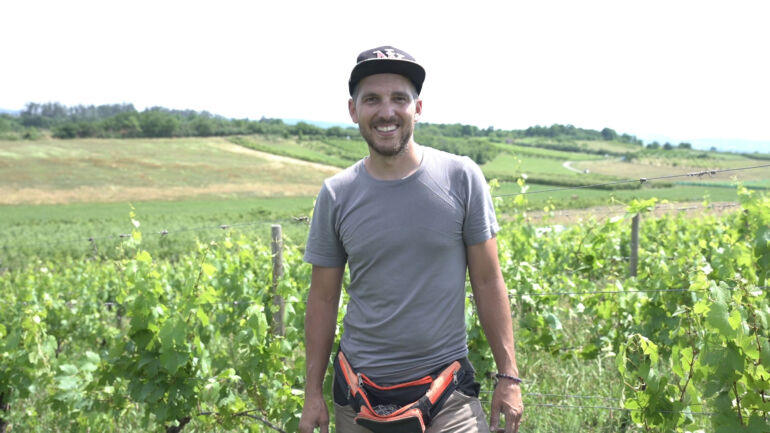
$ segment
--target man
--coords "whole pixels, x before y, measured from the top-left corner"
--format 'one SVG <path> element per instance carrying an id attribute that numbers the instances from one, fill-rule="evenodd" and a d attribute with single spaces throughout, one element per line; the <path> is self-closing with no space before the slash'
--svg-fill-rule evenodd
<path id="1" fill-rule="evenodd" d="M 349 80 L 349 112 L 369 147 L 369 156 L 325 181 L 317 200 L 304 259 L 313 265 L 305 322 L 307 375 L 304 407 L 300 423 L 301 433 L 309 433 L 318 427 L 322 433 L 328 432 L 329 414 L 321 389 L 333 343 L 345 264 L 350 268 L 349 298 L 339 352 L 335 360 L 335 418 L 338 433 L 368 432 L 355 407 L 361 402 L 351 395 L 357 385 L 344 379 L 342 353 L 352 373 L 373 381 L 378 387 L 370 390 L 388 390 L 427 376 L 434 376 L 459 360 L 463 366 L 455 377 L 456 388 L 442 402 L 435 416 L 424 416 L 428 433 L 489 431 L 478 397 L 478 387 L 466 357 L 467 345 L 464 317 L 466 266 L 468 271 L 480 320 L 498 367 L 498 382 L 493 394 L 490 422 L 496 429 L 502 413 L 506 432 L 517 432 L 523 410 L 507 291 L 499 267 L 495 234 L 499 230 L 489 191 L 479 167 L 470 160 L 416 144 L 412 133 L 423 108 L 419 97 L 426 71 L 408 54 L 388 45 L 360 53 Z"/>

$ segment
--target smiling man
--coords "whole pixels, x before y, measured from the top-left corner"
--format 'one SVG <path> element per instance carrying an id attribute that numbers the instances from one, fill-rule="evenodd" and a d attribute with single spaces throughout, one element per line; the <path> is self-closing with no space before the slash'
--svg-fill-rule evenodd
<path id="1" fill-rule="evenodd" d="M 464 311 L 466 269 L 469 275 L 479 316 L 498 368 L 498 383 L 493 394 L 490 420 L 495 428 L 504 414 L 506 432 L 517 432 L 523 409 L 507 291 L 499 267 L 495 235 L 499 229 L 487 185 L 479 167 L 469 159 L 418 145 L 414 140 L 414 127 L 422 112 L 421 90 L 426 72 L 410 55 L 389 45 L 361 52 L 349 78 L 349 110 L 369 148 L 369 156 L 325 181 L 317 199 L 304 259 L 313 265 L 305 322 L 307 369 L 305 401 L 299 432 L 328 431 L 329 413 L 321 389 L 332 348 L 345 266 L 350 270 L 349 298 L 340 345 L 334 361 L 334 404 L 337 433 L 394 432 L 406 433 L 483 432 L 489 431 L 478 397 L 479 389 L 468 356 Z"/>

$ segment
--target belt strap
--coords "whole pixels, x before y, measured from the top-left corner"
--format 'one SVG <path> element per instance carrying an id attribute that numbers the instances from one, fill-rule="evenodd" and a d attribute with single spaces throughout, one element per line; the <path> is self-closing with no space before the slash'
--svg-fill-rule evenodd
<path id="1" fill-rule="evenodd" d="M 368 419 L 378 419 L 382 422 L 401 422 L 404 418 L 419 415 L 422 419 L 421 425 L 428 426 L 465 375 L 466 369 L 459 361 L 455 361 L 443 369 L 434 377 L 426 394 L 416 401 L 406 405 L 391 414 L 384 416 L 377 414 L 374 410 L 363 386 L 364 381 L 373 384 L 375 383 L 360 373 L 356 373 L 347 360 L 344 354 L 340 349 L 334 362 L 335 376 L 342 386 L 349 404 L 360 416 L 364 416 Z"/>

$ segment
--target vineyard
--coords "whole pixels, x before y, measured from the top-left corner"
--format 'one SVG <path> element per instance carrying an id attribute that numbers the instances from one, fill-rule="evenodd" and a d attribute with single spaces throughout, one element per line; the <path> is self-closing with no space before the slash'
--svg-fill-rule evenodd
<path id="1" fill-rule="evenodd" d="M 682 216 L 644 217 L 655 201 L 631 203 L 627 215 L 642 214 L 638 274 L 629 278 L 630 218 L 619 217 L 554 230 L 532 225 L 518 209 L 526 197 L 498 199 L 500 211 L 512 216 L 499 235 L 501 266 L 510 291 L 525 406 L 525 431 L 668 432 L 672 431 L 761 432 L 770 431 L 770 286 L 770 198 L 740 188 L 741 210 L 725 216 L 693 219 Z M 257 242 L 233 230 L 216 242 L 199 242 L 195 250 L 172 258 L 155 257 L 143 247 L 141 222 L 131 216 L 135 229 L 119 247 L 118 258 L 40 259 L 0 276 L 0 433 L 21 431 L 178 432 L 242 431 L 265 432 L 296 431 L 304 396 L 304 314 L 311 267 L 302 261 L 301 246 L 285 245 L 282 252 L 283 275 L 273 282 L 273 253 L 269 243 Z M 494 385 L 489 374 L 496 371 L 469 295 L 466 308 L 470 355 L 482 384 L 482 401 Z M 283 313 L 274 302 L 277 295 L 286 303 Z"/>

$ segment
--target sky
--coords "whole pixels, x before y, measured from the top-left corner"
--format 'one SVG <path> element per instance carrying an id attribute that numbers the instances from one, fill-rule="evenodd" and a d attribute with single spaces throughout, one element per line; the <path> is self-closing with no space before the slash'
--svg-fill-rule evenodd
<path id="1" fill-rule="evenodd" d="M 701 147 L 715 144 L 770 151 L 770 33 L 768 1 L 655 0 L 421 1 L 215 1 L 4 0 L 0 5 L 0 109 L 19 110 L 28 102 L 59 102 L 65 105 L 131 103 L 139 110 L 152 106 L 207 111 L 227 117 L 258 119 L 263 117 L 349 123 L 347 79 L 360 51 L 389 44 L 412 54 L 428 71 L 422 93 L 424 122 L 473 124 L 481 128 L 516 129 L 557 123 L 598 130 L 606 127 L 650 141 L 690 142 Z"/>

